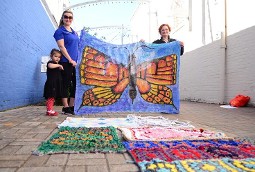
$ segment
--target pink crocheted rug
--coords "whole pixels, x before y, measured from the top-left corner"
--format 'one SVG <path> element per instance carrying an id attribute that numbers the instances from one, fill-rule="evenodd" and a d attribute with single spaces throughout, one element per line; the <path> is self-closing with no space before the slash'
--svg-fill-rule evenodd
<path id="1" fill-rule="evenodd" d="M 138 140 L 149 141 L 158 141 L 179 140 L 188 140 L 188 139 L 192 140 L 201 139 L 211 139 L 226 138 L 225 134 L 221 132 L 216 132 L 207 130 L 199 129 L 187 129 L 177 128 L 157 127 L 144 127 L 142 128 L 120 128 L 125 139 L 127 140 L 134 141 Z"/>

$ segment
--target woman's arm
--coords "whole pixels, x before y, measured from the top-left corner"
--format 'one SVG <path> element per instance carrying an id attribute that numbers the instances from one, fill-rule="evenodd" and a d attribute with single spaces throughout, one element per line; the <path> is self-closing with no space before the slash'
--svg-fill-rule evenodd
<path id="1" fill-rule="evenodd" d="M 183 55 L 184 51 L 184 44 L 181 40 L 180 42 L 181 47 L 181 51 L 180 55 Z"/>
<path id="2" fill-rule="evenodd" d="M 57 44 L 60 50 L 65 57 L 66 57 L 69 62 L 70 63 L 74 66 L 76 66 L 77 65 L 75 61 L 73 60 L 72 59 L 68 53 L 64 45 L 64 39 L 61 39 L 57 41 Z"/>

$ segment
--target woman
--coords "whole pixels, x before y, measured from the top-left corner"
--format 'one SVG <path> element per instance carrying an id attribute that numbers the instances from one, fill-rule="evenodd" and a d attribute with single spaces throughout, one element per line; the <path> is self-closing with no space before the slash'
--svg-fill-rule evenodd
<path id="1" fill-rule="evenodd" d="M 75 97 L 76 81 L 76 77 L 75 66 L 77 65 L 78 53 L 78 47 L 79 39 L 77 34 L 71 27 L 71 26 L 73 19 L 73 14 L 71 11 L 67 10 L 63 12 L 60 22 L 59 27 L 56 31 L 55 30 L 54 37 L 55 39 L 59 48 L 63 55 L 59 63 L 63 66 L 64 70 L 62 71 L 63 89 L 63 93 L 62 102 L 64 107 L 62 109 L 62 113 L 65 114 L 74 114 L 74 101 Z M 68 98 L 70 98 L 69 103 L 68 102 Z"/>
<path id="2" fill-rule="evenodd" d="M 156 40 L 152 43 L 159 44 L 163 43 L 167 43 L 172 42 L 177 40 L 175 39 L 170 38 L 169 33 L 170 35 L 171 30 L 170 26 L 167 24 L 162 24 L 159 28 L 158 30 L 160 35 L 161 35 L 161 39 Z M 183 55 L 184 51 L 184 47 L 183 42 L 180 41 L 181 46 L 181 50 L 180 54 Z"/>

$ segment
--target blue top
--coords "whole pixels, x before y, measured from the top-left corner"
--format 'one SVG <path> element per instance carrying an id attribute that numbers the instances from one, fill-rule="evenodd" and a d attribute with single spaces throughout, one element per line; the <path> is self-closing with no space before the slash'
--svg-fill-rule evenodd
<path id="1" fill-rule="evenodd" d="M 73 60 L 76 62 L 77 62 L 78 56 L 78 50 L 79 38 L 76 32 L 71 28 L 72 32 L 70 32 L 63 26 L 62 26 L 56 30 L 54 34 L 54 37 L 56 41 L 63 39 L 64 39 L 64 45 L 67 50 L 67 51 L 72 59 Z M 60 61 L 61 62 L 68 62 L 67 58 L 63 55 Z"/>

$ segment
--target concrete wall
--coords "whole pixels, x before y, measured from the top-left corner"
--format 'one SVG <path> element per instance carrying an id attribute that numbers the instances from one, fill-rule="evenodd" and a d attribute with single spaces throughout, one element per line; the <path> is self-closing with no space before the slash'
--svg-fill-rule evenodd
<path id="1" fill-rule="evenodd" d="M 18 2 L 13 0 L 2 0 L 0 8 L 1 22 L 0 31 L 1 35 L 0 46 L 0 76 L 1 80 L 0 85 L 0 111 L 39 102 L 43 100 L 43 88 L 46 77 L 46 73 L 41 73 L 41 57 L 49 54 L 50 50 L 57 47 L 53 37 L 53 34 L 55 30 L 40 1 L 41 0 L 23 0 Z"/>
<path id="2" fill-rule="evenodd" d="M 249 105 L 255 106 L 255 59 L 254 61 L 255 53 L 255 26 L 254 26 L 231 35 L 227 37 L 227 43 L 226 56 L 220 40 L 214 42 L 190 52 L 185 53 L 181 58 L 180 81 L 180 98 L 183 100 L 190 100 L 211 103 L 228 103 L 236 94 L 243 94 L 251 97 Z"/>

